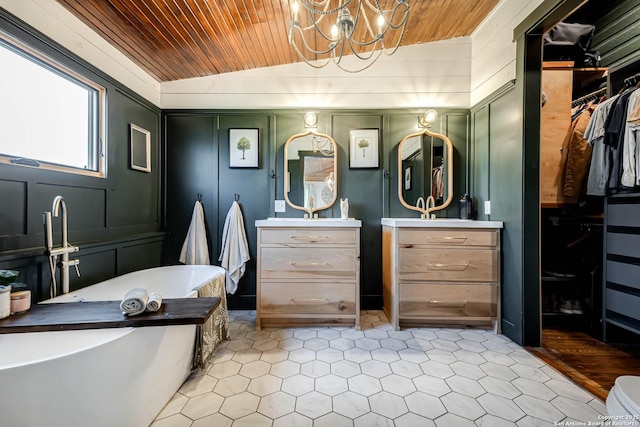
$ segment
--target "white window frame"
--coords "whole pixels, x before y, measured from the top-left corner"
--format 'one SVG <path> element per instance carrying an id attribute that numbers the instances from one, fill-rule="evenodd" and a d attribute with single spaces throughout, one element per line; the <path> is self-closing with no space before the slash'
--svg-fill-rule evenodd
<path id="1" fill-rule="evenodd" d="M 54 163 L 39 159 L 28 159 L 38 162 L 16 162 L 17 156 L 0 153 L 0 163 L 12 164 L 21 167 L 35 167 L 41 169 L 102 178 L 106 178 L 106 155 L 107 151 L 106 144 L 106 88 L 42 53 L 20 41 L 8 34 L 0 31 L 0 48 L 7 48 L 29 59 L 37 65 L 47 69 L 51 72 L 62 76 L 79 85 L 94 91 L 96 99 L 90 109 L 89 126 L 91 136 L 87 140 L 87 152 L 95 166 L 95 170 Z"/>

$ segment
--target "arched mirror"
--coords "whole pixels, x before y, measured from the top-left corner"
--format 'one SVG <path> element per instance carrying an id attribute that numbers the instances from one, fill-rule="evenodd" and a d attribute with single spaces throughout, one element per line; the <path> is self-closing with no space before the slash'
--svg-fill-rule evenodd
<path id="1" fill-rule="evenodd" d="M 431 213 L 445 208 L 450 204 L 453 197 L 453 145 L 447 136 L 426 130 L 408 135 L 398 145 L 398 169 L 399 173 L 398 186 L 398 194 L 400 202 L 407 208 L 420 212 L 423 218 L 429 218 Z"/>
<path id="2" fill-rule="evenodd" d="M 328 135 L 311 131 L 295 135 L 288 139 L 284 147 L 285 177 L 285 199 L 292 208 L 305 211 L 312 217 L 314 212 L 331 207 L 337 198 L 337 152 L 335 140 Z"/>

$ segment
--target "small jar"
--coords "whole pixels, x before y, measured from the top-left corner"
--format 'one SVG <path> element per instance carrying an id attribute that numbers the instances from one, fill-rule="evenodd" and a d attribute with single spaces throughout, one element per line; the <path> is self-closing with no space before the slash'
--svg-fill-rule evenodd
<path id="1" fill-rule="evenodd" d="M 11 314 L 18 314 L 23 313 L 29 310 L 31 305 L 31 291 L 25 290 L 11 293 L 10 298 Z"/>
<path id="2" fill-rule="evenodd" d="M 0 319 L 8 317 L 11 313 L 11 297 L 10 299 L 11 285 L 5 286 L 0 286 Z"/>

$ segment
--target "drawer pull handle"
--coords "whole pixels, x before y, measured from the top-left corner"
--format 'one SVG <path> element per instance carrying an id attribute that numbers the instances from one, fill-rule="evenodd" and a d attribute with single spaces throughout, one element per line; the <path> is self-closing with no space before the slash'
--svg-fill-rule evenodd
<path id="1" fill-rule="evenodd" d="M 468 263 L 460 264 L 454 264 L 432 263 L 428 263 L 427 265 L 429 270 L 455 271 L 462 271 L 466 270 L 469 266 L 469 264 Z"/>
<path id="2" fill-rule="evenodd" d="M 465 242 L 468 238 L 463 236 L 459 237 L 449 236 L 442 237 L 438 237 L 428 236 L 427 238 L 427 242 L 434 243 L 447 243 L 445 244 L 457 243 L 461 244 Z"/>
<path id="3" fill-rule="evenodd" d="M 331 265 L 327 262 L 313 262 L 303 263 L 293 262 L 289 262 L 289 264 L 293 267 L 325 267 Z"/>
<path id="4" fill-rule="evenodd" d="M 320 240 L 325 240 L 329 239 L 329 236 L 313 235 L 291 235 L 288 237 L 292 239 L 303 240 L 313 241 Z"/>
<path id="5" fill-rule="evenodd" d="M 458 308 L 462 308 L 467 306 L 468 302 L 469 301 L 465 300 L 428 300 L 428 306 L 431 307 L 439 307 Z"/>
<path id="6" fill-rule="evenodd" d="M 289 299 L 291 303 L 296 304 L 317 304 L 330 303 L 329 299 L 325 298 L 296 298 L 290 297 Z"/>

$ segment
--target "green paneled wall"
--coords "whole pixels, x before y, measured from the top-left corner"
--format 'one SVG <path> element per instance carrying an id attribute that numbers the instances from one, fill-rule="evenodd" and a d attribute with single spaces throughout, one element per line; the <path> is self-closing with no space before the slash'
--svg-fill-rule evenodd
<path id="1" fill-rule="evenodd" d="M 166 164 L 166 228 L 170 235 L 166 263 L 176 263 L 187 231 L 196 194 L 202 193 L 207 222 L 211 261 L 216 264 L 220 249 L 224 219 L 235 194 L 239 195 L 252 259 L 236 293 L 229 297 L 229 307 L 250 309 L 255 307 L 255 272 L 256 238 L 255 220 L 272 216 L 302 217 L 302 212 L 288 207 L 285 213 L 274 213 L 273 199 L 284 199 L 284 145 L 291 136 L 307 131 L 303 125 L 304 110 L 292 111 L 164 111 L 163 120 L 165 132 Z M 317 131 L 331 135 L 338 145 L 338 198 L 349 198 L 350 216 L 362 220 L 361 241 L 361 299 L 363 308 L 379 309 L 382 305 L 381 263 L 382 259 L 380 218 L 385 217 L 416 217 L 417 213 L 407 210 L 397 201 L 397 145 L 404 136 L 418 131 L 417 120 L 421 110 L 387 111 L 346 111 L 324 110 L 318 112 L 319 122 Z M 440 110 L 441 120 L 432 130 L 448 134 L 455 147 L 454 204 L 437 216 L 458 216 L 457 201 L 464 193 L 469 132 L 469 110 Z M 260 167 L 256 169 L 229 168 L 228 128 L 258 128 L 260 132 Z M 380 167 L 371 169 L 349 169 L 349 129 L 380 128 Z M 322 217 L 340 217 L 339 202 L 332 207 L 318 214 Z"/>
<path id="2" fill-rule="evenodd" d="M 0 30 L 12 35 L 101 85 L 107 89 L 106 134 L 107 175 L 106 179 L 64 173 L 8 164 L 0 164 L 0 224 L 0 269 L 19 269 L 19 279 L 30 286 L 35 301 L 48 297 L 49 267 L 44 255 L 43 212 L 51 210 L 54 197 L 61 194 L 65 199 L 68 211 L 69 241 L 81 248 L 74 258 L 79 258 L 81 277 L 70 274 L 71 290 L 126 272 L 161 264 L 164 235 L 162 231 L 161 188 L 160 111 L 100 71 L 92 67 L 0 8 Z M 151 131 L 151 173 L 135 171 L 129 167 L 129 130 L 130 122 Z M 54 220 L 54 243 L 59 246 L 61 238 L 60 222 Z"/>

